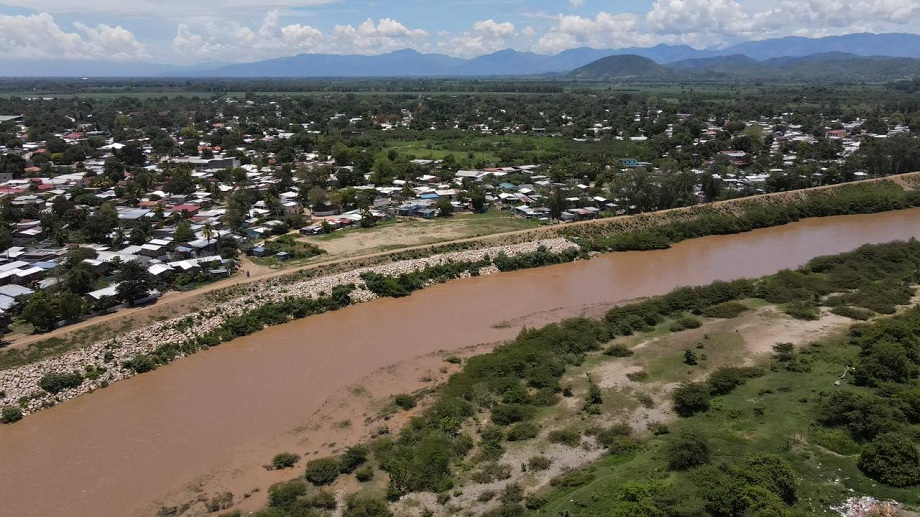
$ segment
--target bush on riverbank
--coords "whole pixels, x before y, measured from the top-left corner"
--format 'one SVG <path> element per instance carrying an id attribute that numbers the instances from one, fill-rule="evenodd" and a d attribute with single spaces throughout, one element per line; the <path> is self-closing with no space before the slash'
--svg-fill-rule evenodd
<path id="1" fill-rule="evenodd" d="M 39 387 L 51 394 L 56 394 L 68 388 L 75 388 L 81 385 L 84 379 L 82 375 L 75 372 L 71 373 L 49 372 L 43 376 L 39 381 Z"/>
<path id="2" fill-rule="evenodd" d="M 13 406 L 4 406 L 0 412 L 0 424 L 7 424 L 19 421 L 24 417 L 20 408 Z"/>

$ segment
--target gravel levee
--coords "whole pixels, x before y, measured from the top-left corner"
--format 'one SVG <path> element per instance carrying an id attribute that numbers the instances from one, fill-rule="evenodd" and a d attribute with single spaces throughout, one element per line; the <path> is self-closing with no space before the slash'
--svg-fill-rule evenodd
<path id="1" fill-rule="evenodd" d="M 232 296 L 193 316 L 184 316 L 156 323 L 111 339 L 99 341 L 89 346 L 52 358 L 6 371 L 0 372 L 0 406 L 20 405 L 24 414 L 29 414 L 132 376 L 136 373 L 126 364 L 138 355 L 151 353 L 166 342 L 178 345 L 190 342 L 223 324 L 228 318 L 242 314 L 257 307 L 291 298 L 317 298 L 329 294 L 335 286 L 352 284 L 357 287 L 349 294 L 353 303 L 361 303 L 377 297 L 364 286 L 361 275 L 369 271 L 390 277 L 420 271 L 426 268 L 452 262 L 474 262 L 503 253 L 509 257 L 537 251 L 541 246 L 553 253 L 559 253 L 579 246 L 563 238 L 555 238 L 524 243 L 440 254 L 428 257 L 379 265 L 312 279 L 286 283 L 278 279 L 237 289 Z M 51 372 L 75 372 L 84 373 L 92 370 L 105 372 L 93 379 L 85 378 L 80 386 L 63 390 L 56 394 L 47 393 L 39 387 L 40 378 Z M 497 268 L 490 266 L 479 270 L 481 275 L 498 272 Z"/>

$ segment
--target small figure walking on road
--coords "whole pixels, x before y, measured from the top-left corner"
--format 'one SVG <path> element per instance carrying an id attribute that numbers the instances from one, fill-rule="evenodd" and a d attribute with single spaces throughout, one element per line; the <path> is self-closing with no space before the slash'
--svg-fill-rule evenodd
<path id="1" fill-rule="evenodd" d="M 246 277 L 249 278 L 250 276 L 250 272 L 248 271 L 246 271 Z"/>

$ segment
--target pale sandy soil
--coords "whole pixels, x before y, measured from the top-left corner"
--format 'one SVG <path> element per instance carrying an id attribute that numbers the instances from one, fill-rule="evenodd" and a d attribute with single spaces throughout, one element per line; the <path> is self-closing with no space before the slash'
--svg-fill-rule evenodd
<path id="1" fill-rule="evenodd" d="M 442 221 L 410 220 L 404 221 L 378 229 L 367 231 L 353 230 L 329 239 L 320 239 L 307 238 L 303 240 L 317 245 L 333 256 L 350 256 L 374 250 L 381 250 L 423 245 L 453 240 L 473 236 L 464 230 L 465 226 L 461 224 L 446 224 Z"/>
<path id="2" fill-rule="evenodd" d="M 743 338 L 749 355 L 745 364 L 752 364 L 763 359 L 767 355 L 772 354 L 772 347 L 779 343 L 793 343 L 797 345 L 803 345 L 838 331 L 854 323 L 852 319 L 830 313 L 827 309 L 823 309 L 819 319 L 812 321 L 797 320 L 783 314 L 774 307 L 766 306 L 756 310 L 755 318 L 749 318 L 735 328 Z"/>

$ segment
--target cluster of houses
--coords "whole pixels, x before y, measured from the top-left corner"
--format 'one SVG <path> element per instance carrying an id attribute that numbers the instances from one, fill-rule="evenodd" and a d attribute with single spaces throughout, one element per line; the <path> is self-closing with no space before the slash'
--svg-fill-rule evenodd
<path id="1" fill-rule="evenodd" d="M 444 208 L 445 199 L 454 213 L 471 209 L 466 185 L 474 184 L 484 193 L 486 204 L 524 218 L 549 219 L 546 194 L 557 187 L 565 187 L 567 209 L 558 216 L 564 222 L 584 220 L 628 210 L 618 199 L 608 199 L 601 190 L 575 180 L 555 184 L 539 164 L 444 171 L 439 161 L 414 160 L 415 165 L 429 172 L 411 181 L 397 179 L 390 184 L 355 187 L 374 190 L 374 205 L 364 210 L 309 213 L 299 177 L 279 190 L 281 168 L 328 170 L 333 184 L 337 174 L 350 166 L 337 165 L 330 156 L 314 152 L 300 153 L 289 163 L 281 163 L 276 154 L 265 149 L 274 140 L 292 138 L 295 133 L 273 129 L 265 136 L 243 135 L 242 146 L 228 150 L 204 141 L 207 136 L 240 124 L 238 117 L 216 121 L 202 134 L 184 137 L 180 131 L 172 131 L 176 149 L 189 142 L 201 156 L 165 155 L 145 167 L 154 175 L 167 163 L 188 165 L 196 190 L 188 195 L 167 192 L 159 182 L 130 202 L 122 190 L 125 183 L 99 184 L 95 180 L 105 172 L 106 161 L 126 146 L 105 133 L 86 127 L 71 128 L 58 136 L 69 145 L 84 144 L 88 139 L 105 144 L 97 148 L 96 156 L 50 173 L 32 163 L 47 153 L 44 142 L 28 142 L 28 131 L 18 116 L 0 117 L 0 122 L 18 123 L 22 145 L 9 149 L 0 146 L 0 155 L 16 155 L 30 165 L 22 176 L 0 171 L 0 199 L 14 207 L 34 209 L 39 214 L 49 211 L 56 198 L 69 198 L 74 188 L 115 206 L 120 224 L 147 219 L 157 223 L 146 242 L 128 246 L 89 245 L 97 256 L 85 261 L 103 276 L 110 274 L 112 261 L 141 261 L 153 277 L 168 283 L 171 278 L 187 275 L 221 276 L 231 273 L 232 263 L 216 255 L 215 242 L 228 237 L 238 243 L 251 242 L 251 253 L 257 257 L 266 249 L 257 243 L 288 228 L 283 218 L 297 214 L 306 225 L 299 233 L 309 235 L 356 226 L 369 216 L 376 220 L 394 217 L 435 218 Z M 53 288 L 62 260 L 71 245 L 59 242 L 52 245 L 39 217 L 9 222 L 13 245 L 0 256 L 0 310 L 8 310 L 37 290 Z M 771 174 L 780 174 L 802 160 L 794 154 L 782 155 L 783 168 L 749 172 L 757 157 L 740 150 L 722 150 L 717 157 L 730 165 L 732 171 L 719 178 L 732 185 L 760 187 Z M 785 117 L 745 122 L 772 137 L 771 156 L 779 155 L 793 143 L 815 144 L 816 137 L 785 121 Z M 262 194 L 272 190 L 274 197 L 266 196 L 249 207 L 241 232 L 232 232 L 224 225 L 228 209 L 227 198 L 243 185 Z M 826 138 L 840 142 L 840 161 L 858 150 L 865 134 L 860 128 L 865 121 L 856 120 L 827 130 Z M 412 114 L 404 110 L 398 118 L 348 119 L 341 113 L 332 118 L 352 125 L 386 130 L 410 126 Z M 725 128 L 717 125 L 714 118 L 693 144 L 698 146 L 719 137 Z M 177 219 L 188 220 L 196 237 L 187 242 L 176 242 Z M 653 164 L 628 157 L 620 160 L 618 171 L 643 167 L 654 172 Z M 98 302 L 118 287 L 112 284 L 86 295 Z M 148 138 L 138 139 L 147 158 L 155 154 Z M 596 136 L 612 129 L 604 120 L 591 127 Z M 904 126 L 895 126 L 887 135 L 870 135 L 879 138 L 910 131 Z M 494 129 L 480 124 L 471 130 L 489 134 Z M 662 114 L 653 112 L 637 115 L 637 120 Z M 672 122 L 664 134 L 671 136 L 675 130 Z M 619 135 L 614 138 L 646 139 Z"/>

